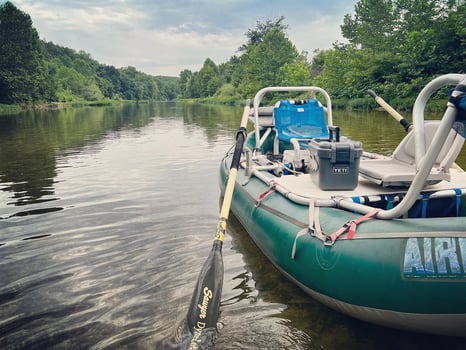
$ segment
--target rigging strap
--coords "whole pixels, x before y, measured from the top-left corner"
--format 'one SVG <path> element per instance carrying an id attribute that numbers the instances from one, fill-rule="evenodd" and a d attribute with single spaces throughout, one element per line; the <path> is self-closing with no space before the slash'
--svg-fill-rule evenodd
<path id="1" fill-rule="evenodd" d="M 278 185 L 275 181 L 271 181 L 270 184 L 269 188 L 259 195 L 255 205 L 256 207 L 260 206 L 261 202 L 267 197 L 271 194 L 276 191 L 276 186 Z"/>
<path id="2" fill-rule="evenodd" d="M 294 259 L 295 257 L 297 245 L 297 240 L 302 236 L 309 233 L 313 236 L 325 242 L 327 237 L 322 231 L 320 225 L 320 212 L 319 207 L 315 205 L 315 199 L 309 199 L 309 222 L 308 227 L 303 229 L 298 232 L 295 238 L 293 245 L 291 254 L 291 258 Z"/>
<path id="3" fill-rule="evenodd" d="M 340 229 L 329 235 L 324 243 L 327 245 L 333 245 L 338 238 L 347 231 L 347 238 L 351 240 L 354 236 L 357 226 L 357 225 L 374 217 L 381 209 L 376 209 L 356 219 L 349 221 L 343 225 Z"/>

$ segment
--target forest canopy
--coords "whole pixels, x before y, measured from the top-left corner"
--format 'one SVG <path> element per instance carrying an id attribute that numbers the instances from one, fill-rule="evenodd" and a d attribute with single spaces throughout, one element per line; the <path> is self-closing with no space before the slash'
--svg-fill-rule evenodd
<path id="1" fill-rule="evenodd" d="M 365 103 L 372 100 L 364 99 L 367 89 L 374 89 L 385 98 L 402 107 L 411 107 L 415 97 L 423 86 L 434 77 L 446 73 L 466 73 L 466 4 L 464 0 L 361 0 L 355 5 L 354 13 L 345 15 L 342 20 L 341 31 L 348 43 L 333 43 L 333 48 L 328 50 L 315 50 L 310 60 L 307 52 L 299 53 L 286 34 L 287 27 L 284 23 L 284 17 L 257 23 L 257 27 L 246 32 L 247 41 L 228 62 L 216 65 L 208 58 L 199 72 L 183 71 L 180 75 L 180 91 L 183 97 L 202 97 L 213 96 L 218 99 L 235 100 L 234 96 L 249 97 L 259 88 L 269 85 L 317 85 L 326 89 L 334 99 Z M 199 86 L 209 83 L 217 89 L 202 90 Z M 206 80 L 206 74 L 211 80 Z"/>
<path id="2" fill-rule="evenodd" d="M 168 100 L 176 98 L 203 99 L 232 103 L 252 97 L 259 88 L 272 85 L 317 85 L 326 89 L 334 99 L 352 107 L 363 107 L 368 100 L 365 93 L 370 87 L 397 107 L 411 107 L 414 98 L 423 86 L 434 77 L 446 73 L 464 73 L 466 69 L 466 0 L 361 0 L 356 3 L 353 13 L 346 14 L 342 19 L 341 32 L 347 43 L 334 42 L 331 49 L 313 51 L 311 59 L 308 52 L 299 52 L 288 36 L 284 16 L 259 22 L 245 33 L 246 40 L 227 62 L 217 63 L 207 57 L 200 71 L 182 70 L 177 78 L 153 76 L 138 71 L 133 67 L 117 68 L 97 62 L 85 51 L 77 51 L 40 40 L 29 15 L 19 10 L 8 0 L 0 8 L 0 103 L 17 103 L 43 101 L 62 101 L 114 99 L 143 100 Z"/>
<path id="3" fill-rule="evenodd" d="M 118 69 L 113 66 L 102 64 L 93 59 L 88 53 L 67 48 L 39 39 L 39 34 L 33 26 L 30 16 L 14 6 L 11 2 L 7 1 L 0 6 L 0 103 L 7 104 L 59 101 L 63 102 L 88 101 L 98 101 L 104 99 L 145 100 L 171 100 L 177 96 L 177 78 L 161 77 L 155 77 L 141 72 L 130 66 Z"/>

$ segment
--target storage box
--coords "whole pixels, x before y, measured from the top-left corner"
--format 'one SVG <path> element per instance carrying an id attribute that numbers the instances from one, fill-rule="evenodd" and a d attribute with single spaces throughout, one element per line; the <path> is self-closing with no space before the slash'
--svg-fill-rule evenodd
<path id="1" fill-rule="evenodd" d="M 330 140 L 313 139 L 309 144 L 310 156 L 311 157 L 309 167 L 312 180 L 315 183 L 323 190 L 351 190 L 357 187 L 358 182 L 359 164 L 360 158 L 362 154 L 362 147 L 361 143 L 348 140 L 337 142 Z"/>

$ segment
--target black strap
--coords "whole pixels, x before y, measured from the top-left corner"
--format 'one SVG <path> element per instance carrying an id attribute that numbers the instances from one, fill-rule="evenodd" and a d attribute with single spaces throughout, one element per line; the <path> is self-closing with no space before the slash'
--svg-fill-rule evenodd
<path id="1" fill-rule="evenodd" d="M 450 95 L 449 100 L 457 109 L 458 111 L 456 119 L 458 121 L 466 121 L 466 85 L 460 84 L 458 85 L 457 85 L 454 92 L 460 92 L 460 94 L 455 94 L 455 96 L 453 96 L 453 94 Z"/>
<path id="2" fill-rule="evenodd" d="M 459 94 L 455 94 L 455 96 L 450 95 L 449 101 L 456 107 L 457 111 L 456 116 L 456 120 L 453 124 L 452 128 L 460 135 L 466 138 L 466 85 L 460 83 L 455 89 L 453 93 L 460 92 Z"/>

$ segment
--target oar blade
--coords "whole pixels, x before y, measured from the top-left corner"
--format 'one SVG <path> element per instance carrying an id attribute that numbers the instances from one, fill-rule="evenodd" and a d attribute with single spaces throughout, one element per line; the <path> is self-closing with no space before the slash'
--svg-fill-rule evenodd
<path id="1" fill-rule="evenodd" d="M 200 272 L 187 315 L 180 326 L 177 330 L 175 337 L 164 341 L 164 348 L 169 349 L 188 349 L 192 350 L 203 349 L 213 349 L 215 341 L 217 337 L 217 322 L 220 305 L 223 282 L 224 266 L 223 267 L 222 247 L 227 225 L 227 221 L 236 180 L 237 173 L 246 136 L 246 129 L 250 108 L 250 101 L 248 100 L 244 109 L 240 128 L 238 130 L 235 148 L 229 175 L 223 201 L 220 212 L 218 225 L 212 249 Z"/>
<path id="2" fill-rule="evenodd" d="M 222 291 L 224 270 L 222 254 L 222 241 L 215 240 L 211 251 L 200 272 L 198 279 L 191 301 L 188 312 L 179 329 L 177 349 L 213 349 L 215 341 L 217 337 L 217 322 Z"/>

